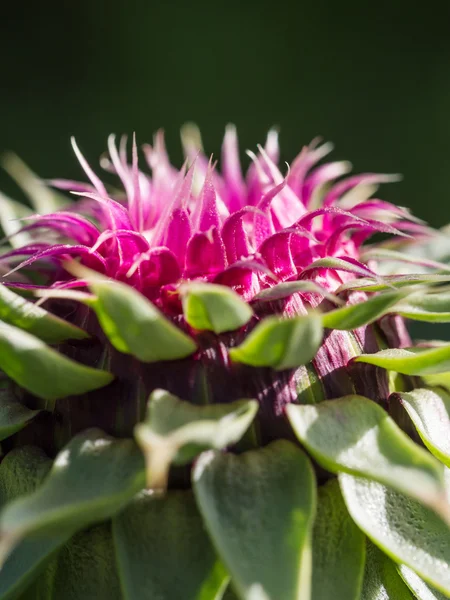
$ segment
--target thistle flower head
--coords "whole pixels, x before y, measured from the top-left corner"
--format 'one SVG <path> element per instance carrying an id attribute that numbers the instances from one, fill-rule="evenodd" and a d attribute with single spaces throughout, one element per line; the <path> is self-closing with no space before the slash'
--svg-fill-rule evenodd
<path id="1" fill-rule="evenodd" d="M 235 129 L 227 127 L 219 166 L 202 151 L 198 132 L 190 127 L 182 133 L 186 160 L 180 171 L 169 162 L 161 132 L 143 150 L 152 175 L 140 169 L 135 139 L 129 158 L 126 137 L 117 145 L 112 135 L 100 166 L 121 181 L 121 190 L 106 185 L 72 142 L 88 183 L 52 179 L 51 186 L 80 195 L 78 202 L 32 213 L 0 196 L 0 219 L 9 245 L 0 256 L 4 282 L 0 287 L 0 438 L 6 455 L 0 466 L 0 599 L 16 597 L 59 599 L 71 596 L 80 587 L 85 598 L 219 600 L 229 582 L 240 600 L 358 600 L 362 598 L 436 598 L 450 595 L 450 515 L 447 475 L 450 464 L 450 343 L 412 344 L 405 321 L 450 322 L 449 266 L 402 250 L 437 235 L 404 209 L 373 197 L 379 184 L 397 180 L 397 176 L 372 174 L 350 175 L 348 162 L 322 163 L 332 146 L 315 140 L 287 166 L 280 166 L 277 133 L 270 131 L 265 146 L 256 148 L 245 176 L 241 169 Z M 20 166 L 19 170 L 39 207 L 51 192 Z M 31 293 L 41 298 L 37 303 L 23 297 Z"/>
<path id="2" fill-rule="evenodd" d="M 161 131 L 156 135 L 153 146 L 144 146 L 144 154 L 152 173 L 151 177 L 139 169 L 137 145 L 133 138 L 131 165 L 128 161 L 126 138 L 122 138 L 118 149 L 113 135 L 108 140 L 108 155 L 102 158 L 102 166 L 120 178 L 126 195 L 110 193 L 88 164 L 73 139 L 74 150 L 90 182 L 86 184 L 62 180 L 52 180 L 53 185 L 69 190 L 85 199 L 81 206 L 51 214 L 33 216 L 21 231 L 35 234 L 46 232 L 31 243 L 3 256 L 3 260 L 20 255 L 29 256 L 16 266 L 17 270 L 41 259 L 59 261 L 76 258 L 87 267 L 132 286 L 165 310 L 173 310 L 177 287 L 184 281 L 196 280 L 226 285 L 238 292 L 246 301 L 250 301 L 262 290 L 286 281 L 313 280 L 331 292 L 348 279 L 375 274 L 361 260 L 361 245 L 376 232 L 405 236 L 425 229 L 405 210 L 370 196 L 379 183 L 395 181 L 397 176 L 368 173 L 342 179 L 350 170 L 350 163 L 342 161 L 316 165 L 332 150 L 332 146 L 315 140 L 299 154 L 290 167 L 280 170 L 277 131 L 270 131 L 264 148 L 259 146 L 257 155 L 251 152 L 252 163 L 245 176 L 242 172 L 235 128 L 228 127 L 224 138 L 220 174 L 213 158 L 208 159 L 196 145 L 194 135 L 184 136 L 186 161 L 180 171 L 170 164 Z M 82 285 L 59 269 L 49 283 L 52 287 L 63 288 Z M 59 235 L 63 243 L 45 242 L 48 229 Z"/>

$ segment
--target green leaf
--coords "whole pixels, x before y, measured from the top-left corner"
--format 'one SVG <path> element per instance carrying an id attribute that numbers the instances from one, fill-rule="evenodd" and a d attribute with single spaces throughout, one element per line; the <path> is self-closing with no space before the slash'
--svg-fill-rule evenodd
<path id="1" fill-rule="evenodd" d="M 289 405 L 286 410 L 292 426 L 299 439 L 318 462 L 328 470 L 335 473 L 344 472 L 369 478 L 384 484 L 410 496 L 426 504 L 442 514 L 444 518 L 449 519 L 450 508 L 447 501 L 443 467 L 437 460 L 410 439 L 378 404 L 361 396 L 348 396 L 312 405 Z"/>
<path id="2" fill-rule="evenodd" d="M 424 443 L 435 456 L 448 467 L 450 467 L 450 394 L 442 389 L 437 388 L 433 389 L 416 389 L 407 393 L 399 393 L 400 401 L 408 413 Z"/>
<path id="3" fill-rule="evenodd" d="M 450 292 L 435 291 L 437 293 L 427 294 L 422 293 L 412 295 L 404 301 L 400 302 L 395 308 L 395 312 L 407 318 L 417 321 L 443 323 L 450 322 Z"/>
<path id="4" fill-rule="evenodd" d="M 341 494 L 337 480 L 335 478 L 319 488 L 317 513 L 314 525 L 313 536 L 313 548 L 312 599 L 359 600 L 363 577 L 365 558 L 365 537 L 352 520 L 347 510 Z"/>
<path id="5" fill-rule="evenodd" d="M 40 398 L 50 401 L 67 396 L 78 395 L 104 386 L 112 381 L 113 375 L 105 371 L 96 369 L 77 363 L 62 355 L 31 334 L 11 325 L 0 322 L 0 368 L 12 379 L 24 388 Z"/>
<path id="6" fill-rule="evenodd" d="M 1 165 L 16 182 L 19 186 L 28 196 L 35 211 L 41 215 L 51 213 L 63 208 L 70 204 L 70 200 L 63 195 L 51 189 L 16 155 L 12 153 L 7 153 L 2 158 Z"/>
<path id="7" fill-rule="evenodd" d="M 117 570 L 111 528 L 111 522 L 106 522 L 77 533 L 62 547 L 43 573 L 37 578 L 21 600 L 112 600 L 123 600 Z"/>
<path id="8" fill-rule="evenodd" d="M 152 362 L 181 359 L 191 355 L 197 349 L 194 340 L 169 321 L 153 304 L 137 291 L 130 286 L 113 280 L 101 279 L 97 275 L 89 282 L 89 287 L 97 298 L 86 301 L 95 311 L 103 329 L 114 347 L 124 353 L 133 355 L 143 362 Z"/>
<path id="9" fill-rule="evenodd" d="M 22 204 L 9 198 L 0 192 L 0 225 L 5 236 L 11 236 L 9 242 L 13 248 L 19 248 L 30 242 L 30 236 L 26 232 L 18 234 L 17 232 L 22 228 L 23 224 L 21 220 L 19 220 L 32 214 L 32 212 L 29 208 Z"/>
<path id="10" fill-rule="evenodd" d="M 394 291 L 376 295 L 363 302 L 339 308 L 322 315 L 322 325 L 326 328 L 344 330 L 352 330 L 372 322 L 389 312 L 389 309 L 397 303 L 405 296 L 405 292 Z"/>
<path id="11" fill-rule="evenodd" d="M 367 553 L 366 566 L 364 576 L 363 590 L 361 596 L 361 600 L 414 600 L 413 596 L 397 572 L 395 563 L 375 546 L 367 540 Z"/>
<path id="12" fill-rule="evenodd" d="M 192 282 L 181 285 L 179 290 L 181 295 L 184 316 L 188 324 L 193 328 L 199 330 L 208 330 L 219 334 L 223 332 L 236 330 L 246 324 L 253 317 L 253 310 L 236 292 L 229 287 L 215 284 L 198 282 Z"/>
<path id="13" fill-rule="evenodd" d="M 9 437 L 26 426 L 41 410 L 31 410 L 20 402 L 14 395 L 10 385 L 0 385 L 0 441 Z"/>
<path id="14" fill-rule="evenodd" d="M 68 339 L 83 339 L 90 336 L 81 329 L 59 318 L 13 292 L 4 285 L 0 285 L 0 320 L 12 325 L 14 325 L 32 334 L 50 344 L 55 344 Z"/>
<path id="15" fill-rule="evenodd" d="M 48 475 L 42 485 L 31 495 L 16 500 L 6 506 L 0 514 L 0 526 L 7 551 L 26 535 L 41 533 L 61 533 L 82 528 L 110 517 L 120 510 L 144 485 L 144 459 L 132 440 L 115 440 L 99 430 L 87 430 L 73 438 L 69 444 L 58 454 Z"/>
<path id="16" fill-rule="evenodd" d="M 418 600 L 446 600 L 448 596 L 441 593 L 433 588 L 425 582 L 412 570 L 404 565 L 399 565 L 397 568 L 401 576 L 409 588 L 414 593 L 414 597 Z"/>
<path id="17" fill-rule="evenodd" d="M 370 538 L 379 547 L 395 561 L 409 566 L 425 580 L 444 593 L 450 594 L 450 528 L 437 514 L 421 504 L 376 482 L 342 473 L 339 477 L 342 493 L 348 509 L 354 521 Z"/>
<path id="18" fill-rule="evenodd" d="M 356 362 L 362 362 L 375 365 L 389 370 L 408 375 L 415 375 L 419 376 L 433 374 L 442 373 L 450 370 L 450 343 L 446 345 L 429 349 L 420 347 L 404 349 L 392 349 L 382 350 L 373 354 L 363 354 L 353 359 Z"/>
<path id="19" fill-rule="evenodd" d="M 311 534 L 315 509 L 315 482 L 312 467 L 304 453 L 290 442 L 280 440 L 261 449 L 249 451 L 238 456 L 211 451 L 201 455 L 194 468 L 193 485 L 199 507 L 216 548 L 228 569 L 239 596 L 244 600 L 260 599 L 269 600 L 310 600 L 311 560 Z"/>
<path id="20" fill-rule="evenodd" d="M 316 260 L 307 267 L 303 269 L 302 275 L 308 272 L 318 269 L 330 269 L 334 270 L 354 273 L 362 277 L 372 277 L 372 274 L 368 268 L 363 266 L 359 266 L 337 257 L 325 257 Z M 380 282 L 384 282 L 383 278 L 373 275 L 373 280 Z"/>
<path id="21" fill-rule="evenodd" d="M 450 282 L 450 274 L 445 274 L 421 273 L 419 274 L 387 275 L 383 275 L 383 283 L 375 281 L 370 278 L 357 278 L 344 283 L 336 290 L 336 294 L 351 290 L 368 291 L 374 292 L 377 291 L 392 290 L 392 288 L 400 288 L 408 286 L 421 285 L 431 285 Z"/>
<path id="22" fill-rule="evenodd" d="M 296 293 L 310 293 L 322 295 L 324 297 L 337 304 L 342 304 L 343 302 L 339 297 L 331 293 L 323 287 L 312 281 L 299 281 L 283 282 L 263 290 L 253 297 L 253 301 L 272 301 L 285 298 Z"/>
<path id="23" fill-rule="evenodd" d="M 450 267 L 444 263 L 431 260 L 429 260 L 421 256 L 420 258 L 407 253 L 403 253 L 392 249 L 378 247 L 367 248 L 360 256 L 361 262 L 366 262 L 371 260 L 380 261 L 389 261 L 414 264 L 414 266 L 418 265 L 440 270 L 449 271 Z"/>
<path id="24" fill-rule="evenodd" d="M 47 535 L 29 536 L 19 542 L 11 552 L 1 567 L 0 588 L 0 600 L 13 600 L 43 570 L 53 554 L 65 543 L 70 535 L 68 532 Z M 51 467 L 51 460 L 38 448 L 29 446 L 16 449 L 7 454 L 0 465 L 0 507 L 20 496 L 33 493 L 41 483 Z M 0 544 L 0 552 L 8 551 L 3 540 Z"/>
<path id="25" fill-rule="evenodd" d="M 219 561 L 208 537 L 191 491 L 170 491 L 162 497 L 145 491 L 114 519 L 113 526 L 115 544 L 124 600 L 138 600 L 148 598 L 163 598 L 167 600 L 219 600 L 229 578 L 224 568 Z"/>
<path id="26" fill-rule="evenodd" d="M 155 390 L 150 397 L 146 422 L 137 425 L 135 433 L 137 440 L 143 451 L 147 465 L 147 483 L 150 488 L 166 488 L 170 463 L 180 465 L 190 463 L 198 454 L 207 449 L 222 449 L 239 441 L 252 422 L 258 410 L 258 403 L 253 400 L 244 400 L 223 404 L 197 406 L 183 401 L 164 390 Z"/>
<path id="27" fill-rule="evenodd" d="M 323 328 L 319 314 L 312 312 L 307 315 L 288 319 L 281 319 L 275 316 L 265 318 L 253 329 L 240 346 L 229 349 L 229 355 L 234 362 L 238 362 L 257 367 L 264 366 L 280 370 L 294 368 L 307 363 L 314 357 L 322 341 Z"/>

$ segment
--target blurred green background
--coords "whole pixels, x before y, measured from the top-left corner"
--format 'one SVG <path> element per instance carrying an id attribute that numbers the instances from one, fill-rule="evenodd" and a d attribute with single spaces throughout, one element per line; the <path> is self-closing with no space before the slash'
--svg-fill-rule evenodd
<path id="1" fill-rule="evenodd" d="M 201 126 L 207 151 L 217 153 L 226 122 L 237 124 L 242 146 L 252 148 L 265 137 L 266 130 L 274 124 L 280 127 L 284 160 L 291 160 L 303 144 L 318 134 L 336 143 L 334 158 L 349 158 L 357 169 L 404 173 L 405 182 L 386 188 L 382 197 L 413 208 L 417 214 L 438 226 L 450 221 L 450 42 L 449 27 L 450 5 L 448 1 L 411 4 L 405 1 L 367 3 L 326 0 L 287 3 L 271 1 L 129 1 L 79 0 L 75 2 L 48 1 L 41 3 L 2 2 L 0 29 L 1 70 L 0 119 L 0 151 L 12 149 L 43 177 L 81 177 L 81 173 L 69 146 L 69 136 L 73 134 L 93 164 L 104 149 L 108 133 L 137 132 L 139 142 L 149 141 L 154 130 L 164 126 L 173 160 L 181 160 L 178 131 L 181 124 L 191 119 Z M 0 188 L 17 197 L 21 196 L 4 173 L 0 174 Z"/>

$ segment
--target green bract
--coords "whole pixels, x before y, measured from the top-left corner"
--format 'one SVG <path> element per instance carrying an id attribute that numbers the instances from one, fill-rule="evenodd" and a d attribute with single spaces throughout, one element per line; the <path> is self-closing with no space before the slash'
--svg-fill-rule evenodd
<path id="1" fill-rule="evenodd" d="M 103 183 L 72 139 L 74 150 L 90 183 L 53 182 L 83 197 L 76 207 L 54 192 L 16 158 L 8 155 L 5 166 L 28 194 L 32 210 L 0 195 L 0 224 L 5 240 L 0 252 L 0 516 L 0 600 L 440 600 L 450 597 L 450 343 L 437 341 L 413 343 L 406 330 L 407 321 L 450 323 L 450 269 L 439 251 L 420 257 L 420 240 L 448 237 L 448 230 L 437 235 L 403 209 L 371 197 L 379 183 L 396 180 L 396 176 L 368 174 L 345 178 L 350 165 L 343 161 L 315 167 L 331 148 L 313 141 L 284 173 L 275 163 L 278 151 L 275 131 L 259 150 L 247 175 L 241 175 L 235 128 L 227 128 L 222 158 L 223 174 L 202 154 L 199 134 L 190 126 L 182 131 L 188 161 L 181 171 L 169 164 L 161 132 L 145 152 L 153 177 L 140 171 L 135 141 L 129 165 L 125 138 L 117 149 L 113 135 L 101 164 L 123 181 L 123 191 Z M 395 238 L 366 242 L 369 235 L 377 232 Z"/>

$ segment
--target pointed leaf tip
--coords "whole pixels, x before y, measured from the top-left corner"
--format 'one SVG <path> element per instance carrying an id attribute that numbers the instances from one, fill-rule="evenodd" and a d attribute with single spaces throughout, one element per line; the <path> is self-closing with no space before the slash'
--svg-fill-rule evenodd
<path id="1" fill-rule="evenodd" d="M 373 354 L 363 354 L 353 359 L 356 362 L 361 362 L 371 364 L 389 370 L 408 375 L 414 375 L 419 376 L 443 373 L 450 370 L 450 344 L 446 344 L 441 346 L 429 349 L 429 348 L 418 347 L 403 349 L 392 349 L 382 350 Z"/>
<path id="2" fill-rule="evenodd" d="M 5 286 L 0 284 L 0 319 L 9 324 L 14 325 L 36 336 L 49 344 L 55 344 L 70 339 L 84 339 L 90 336 L 78 327 L 48 312 L 40 306 L 28 301 Z"/>
<path id="3" fill-rule="evenodd" d="M 33 394 L 45 400 L 53 401 L 59 398 L 78 395 L 107 385 L 115 378 L 111 373 L 80 364 L 62 355 L 31 334 L 16 327 L 0 322 L 0 367 L 11 379 Z"/>
<path id="4" fill-rule="evenodd" d="M 193 282 L 184 284 L 180 287 L 184 316 L 190 326 L 198 330 L 209 330 L 218 334 L 224 332 L 238 329 L 247 323 L 253 316 L 253 312 L 249 304 L 230 288 L 217 284 Z"/>
<path id="5" fill-rule="evenodd" d="M 257 367 L 271 367 L 277 370 L 281 370 L 293 368 L 306 364 L 314 357 L 322 341 L 323 330 L 321 317 L 318 313 L 312 312 L 307 315 L 288 319 L 281 319 L 275 316 L 265 318 L 253 329 L 239 347 L 229 349 L 230 358 L 235 362 Z"/>
<path id="6" fill-rule="evenodd" d="M 192 338 L 175 325 L 160 312 L 156 306 L 135 289 L 128 285 L 101 275 L 73 262 L 64 266 L 72 273 L 86 280 L 89 287 L 95 298 L 79 299 L 92 307 L 96 314 L 105 333 L 114 347 L 121 352 L 132 355 L 144 362 L 153 362 L 182 359 L 192 355 L 198 347 Z"/>

